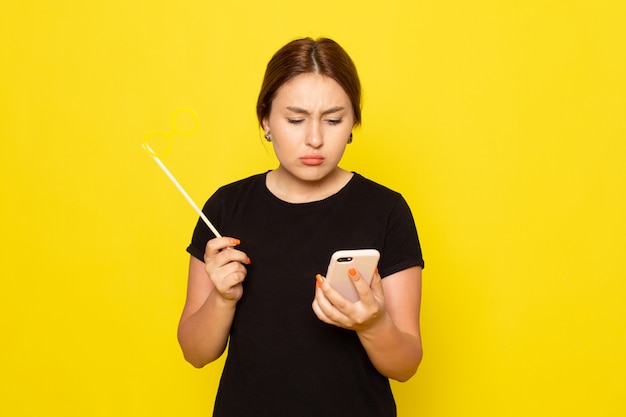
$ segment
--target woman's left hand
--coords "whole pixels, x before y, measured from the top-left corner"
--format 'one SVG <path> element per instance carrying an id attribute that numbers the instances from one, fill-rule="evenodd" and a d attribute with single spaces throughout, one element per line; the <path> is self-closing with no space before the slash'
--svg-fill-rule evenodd
<path id="1" fill-rule="evenodd" d="M 372 326 L 386 314 L 381 276 L 376 272 L 373 277 L 370 286 L 366 283 L 358 270 L 353 269 L 354 274 L 348 274 L 361 300 L 354 303 L 344 297 L 327 283 L 323 277 L 318 274 L 317 279 L 316 292 L 312 307 L 317 317 L 323 322 L 347 329 L 358 331 L 366 330 Z"/>

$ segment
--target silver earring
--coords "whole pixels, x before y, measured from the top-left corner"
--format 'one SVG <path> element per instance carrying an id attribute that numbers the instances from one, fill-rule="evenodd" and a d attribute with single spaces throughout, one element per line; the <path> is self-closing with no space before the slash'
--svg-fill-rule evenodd
<path id="1" fill-rule="evenodd" d="M 268 130 L 266 133 L 265 131 L 264 137 L 266 140 L 266 141 L 270 142 L 272 141 L 272 137 L 270 132 Z"/>
<path id="2" fill-rule="evenodd" d="M 347 143 L 350 144 L 352 143 L 353 139 L 353 135 L 351 132 Z"/>

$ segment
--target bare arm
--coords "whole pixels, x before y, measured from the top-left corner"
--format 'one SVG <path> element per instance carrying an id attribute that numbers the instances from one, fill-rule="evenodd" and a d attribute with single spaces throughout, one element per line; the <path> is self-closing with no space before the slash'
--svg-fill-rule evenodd
<path id="1" fill-rule="evenodd" d="M 226 348 L 230 330 L 237 303 L 243 292 L 242 283 L 246 275 L 246 270 L 243 264 L 249 264 L 249 259 L 245 253 L 235 249 L 223 250 L 238 245 L 237 239 L 225 238 L 213 239 L 207 243 L 204 263 L 194 257 L 190 258 L 187 297 L 178 328 L 178 340 L 186 360 L 196 367 L 201 367 L 219 358 Z"/>
<path id="2" fill-rule="evenodd" d="M 352 303 L 344 298 L 327 284 L 323 282 L 317 290 L 313 308 L 317 316 L 323 321 L 345 328 L 355 330 L 372 363 L 381 374 L 400 381 L 406 381 L 414 375 L 422 358 L 422 347 L 419 322 L 419 317 L 421 290 L 421 267 L 412 267 L 389 276 L 382 280 L 376 273 L 370 287 L 365 283 L 358 271 L 352 279 L 361 299 L 358 303 Z"/>
<path id="3" fill-rule="evenodd" d="M 413 267 L 387 277 L 381 282 L 383 287 L 386 313 L 369 327 L 357 332 L 362 343 L 376 368 L 383 374 L 400 381 L 405 381 L 414 375 L 421 361 L 423 355 L 419 319 L 421 292 L 421 275 L 422 271 L 420 267 Z"/>

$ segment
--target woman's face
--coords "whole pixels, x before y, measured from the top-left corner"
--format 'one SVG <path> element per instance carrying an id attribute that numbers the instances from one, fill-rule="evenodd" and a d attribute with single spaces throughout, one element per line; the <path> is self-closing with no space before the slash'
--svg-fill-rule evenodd
<path id="1" fill-rule="evenodd" d="M 322 181 L 335 171 L 347 144 L 354 122 L 354 114 L 350 99 L 341 86 L 333 79 L 317 74 L 310 73 L 300 75 L 281 86 L 272 102 L 270 116 L 262 121 L 265 132 L 271 132 L 273 147 L 280 164 L 277 170 L 282 174 L 287 174 L 300 181 L 313 182 Z"/>

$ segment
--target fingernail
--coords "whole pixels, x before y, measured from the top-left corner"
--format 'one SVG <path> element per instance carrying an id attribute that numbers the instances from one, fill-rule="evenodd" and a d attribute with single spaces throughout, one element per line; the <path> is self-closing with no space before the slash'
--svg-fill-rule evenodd
<path id="1" fill-rule="evenodd" d="M 348 271 L 349 275 L 352 277 L 356 277 L 357 273 L 357 272 L 354 268 L 350 268 Z"/>
<path id="2" fill-rule="evenodd" d="M 246 264 L 250 265 L 251 263 L 251 259 L 248 257 L 246 261 Z"/>
<path id="3" fill-rule="evenodd" d="M 319 274 L 317 274 L 316 277 L 316 288 L 320 288 L 324 281 L 324 278 Z"/>
<path id="4" fill-rule="evenodd" d="M 233 239 L 235 238 L 231 239 L 233 245 L 239 245 L 241 243 L 239 239 Z"/>
<path id="5" fill-rule="evenodd" d="M 375 274 L 379 274 L 378 268 L 375 269 Z"/>

